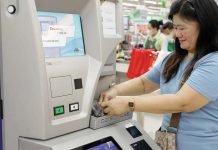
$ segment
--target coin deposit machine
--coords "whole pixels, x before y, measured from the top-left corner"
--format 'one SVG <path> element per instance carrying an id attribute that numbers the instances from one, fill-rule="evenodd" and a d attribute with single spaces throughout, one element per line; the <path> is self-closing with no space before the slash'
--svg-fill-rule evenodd
<path id="1" fill-rule="evenodd" d="M 118 117 L 109 117 L 104 115 L 99 108 L 98 103 L 98 98 L 101 92 L 107 89 L 115 84 L 115 61 L 114 48 L 122 39 L 123 32 L 122 27 L 122 1 L 118 0 L 106 0 L 102 1 L 98 0 L 0 0 L 1 20 L 0 27 L 1 35 L 0 67 L 1 71 L 1 97 L 3 104 L 2 136 L 3 140 L 3 150 L 107 150 L 158 150 L 159 148 L 137 123 L 131 120 L 132 114 L 128 113 Z"/>

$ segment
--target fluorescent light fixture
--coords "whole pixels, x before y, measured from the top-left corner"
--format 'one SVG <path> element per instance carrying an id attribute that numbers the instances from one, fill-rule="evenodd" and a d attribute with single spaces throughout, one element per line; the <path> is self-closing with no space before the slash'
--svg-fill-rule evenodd
<path id="1" fill-rule="evenodd" d="M 160 13 L 148 12 L 148 15 L 153 15 L 160 16 Z"/>
<path id="2" fill-rule="evenodd" d="M 123 8 L 123 10 L 134 10 L 131 8 Z"/>
<path id="3" fill-rule="evenodd" d="M 153 12 L 152 12 L 148 12 L 148 14 L 157 14 Z"/>
<path id="4" fill-rule="evenodd" d="M 124 12 L 130 12 L 132 10 L 124 10 Z"/>
<path id="5" fill-rule="evenodd" d="M 154 1 L 145 0 L 144 3 L 147 4 L 160 5 L 162 5 L 162 2 Z"/>
<path id="6" fill-rule="evenodd" d="M 140 0 L 128 0 L 126 1 L 133 2 L 138 2 Z"/>
<path id="7" fill-rule="evenodd" d="M 145 0 L 144 3 L 151 4 L 157 4 L 158 2 L 157 1 Z"/>
<path id="8" fill-rule="evenodd" d="M 147 8 L 151 9 L 160 10 L 161 8 L 160 7 L 148 6 Z"/>
<path id="9" fill-rule="evenodd" d="M 152 12 L 159 13 L 160 11 L 159 10 L 147 9 L 148 12 Z"/>
<path id="10" fill-rule="evenodd" d="M 127 3 L 123 3 L 123 6 L 136 7 L 138 7 L 138 5 L 136 4 Z"/>

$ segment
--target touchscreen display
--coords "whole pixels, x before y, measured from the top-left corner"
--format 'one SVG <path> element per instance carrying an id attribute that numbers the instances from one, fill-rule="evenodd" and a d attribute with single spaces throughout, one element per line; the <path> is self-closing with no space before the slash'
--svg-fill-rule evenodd
<path id="1" fill-rule="evenodd" d="M 95 141 L 91 143 L 89 143 L 85 145 L 72 149 L 70 150 L 122 150 L 122 149 L 119 145 L 114 139 L 113 137 L 109 136 L 110 137 L 106 137 L 102 139 Z"/>
<path id="2" fill-rule="evenodd" d="M 95 146 L 91 148 L 86 149 L 88 150 L 118 150 L 118 149 L 114 144 L 112 141 L 108 141 L 108 142 Z"/>
<path id="3" fill-rule="evenodd" d="M 47 12 L 39 11 L 38 14 L 37 12 L 41 30 L 42 40 L 45 57 L 49 58 L 56 57 L 66 57 L 81 56 L 85 55 L 85 51 L 83 37 L 81 19 L 80 15 L 76 14 L 59 13 L 53 12 Z"/>

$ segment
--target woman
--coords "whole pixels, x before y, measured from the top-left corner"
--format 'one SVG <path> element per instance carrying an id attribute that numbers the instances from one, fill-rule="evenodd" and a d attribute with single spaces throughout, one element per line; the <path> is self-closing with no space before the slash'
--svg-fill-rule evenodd
<path id="1" fill-rule="evenodd" d="M 148 32 L 147 37 L 145 41 L 145 46 L 143 46 L 147 49 L 149 49 L 153 48 L 158 51 L 160 51 L 164 35 L 160 32 L 160 29 L 159 31 L 161 24 L 162 26 L 162 21 L 152 20 L 150 22 L 149 20 L 148 28 Z"/>
<path id="2" fill-rule="evenodd" d="M 171 34 L 173 30 L 173 23 L 169 21 L 165 22 L 167 23 L 164 23 L 161 30 L 163 34 L 165 34 L 167 36 Z"/>
<path id="3" fill-rule="evenodd" d="M 132 110 L 140 112 L 159 113 L 163 113 L 164 117 L 161 130 L 168 130 L 169 122 L 172 113 L 176 113 L 181 112 L 180 120 L 177 135 L 177 150 L 214 150 L 218 149 L 218 76 L 218 19 L 215 18 L 218 16 L 218 6 L 214 0 L 176 0 L 172 5 L 170 10 L 169 19 L 171 19 L 174 25 L 174 30 L 176 34 L 175 45 L 175 51 L 167 56 L 163 61 L 163 62 L 153 68 L 143 76 L 136 78 L 115 86 L 102 94 L 100 98 L 100 104 L 102 107 L 104 112 L 110 115 L 119 115 Z M 155 96 L 139 97 L 133 95 L 149 93 L 159 88 L 160 88 L 161 95 Z M 181 80 L 185 80 L 185 82 L 181 88 L 180 87 Z"/>
<path id="4" fill-rule="evenodd" d="M 156 65 L 160 63 L 163 59 L 164 58 L 170 53 L 174 51 L 175 47 L 175 33 L 173 29 L 173 23 L 169 21 L 167 22 L 162 26 L 162 30 L 163 34 L 167 35 L 163 38 L 162 46 L 161 44 L 161 49 L 156 60 L 154 65 Z"/>
<path id="5" fill-rule="evenodd" d="M 168 52 L 172 52 L 174 49 L 174 44 L 175 34 L 173 30 L 173 23 L 168 21 L 169 22 L 167 22 L 162 26 L 162 30 L 163 34 L 167 35 L 166 36 L 163 41 L 162 45 L 161 50 L 164 50 Z"/>

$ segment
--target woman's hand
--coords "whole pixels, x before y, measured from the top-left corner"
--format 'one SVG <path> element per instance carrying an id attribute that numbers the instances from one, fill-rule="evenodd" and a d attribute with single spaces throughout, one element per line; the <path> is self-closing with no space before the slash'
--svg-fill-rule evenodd
<path id="1" fill-rule="evenodd" d="M 129 111 L 130 111 L 129 108 L 128 104 L 130 97 L 126 96 L 116 96 L 116 97 L 106 101 L 100 102 L 99 103 L 103 110 L 103 112 L 110 116 L 118 116 L 123 114 Z"/>
<path id="2" fill-rule="evenodd" d="M 102 102 L 104 102 L 116 97 L 118 95 L 118 91 L 117 91 L 116 87 L 113 87 L 111 88 L 106 91 L 102 93 L 101 94 L 99 100 L 100 104 Z"/>

